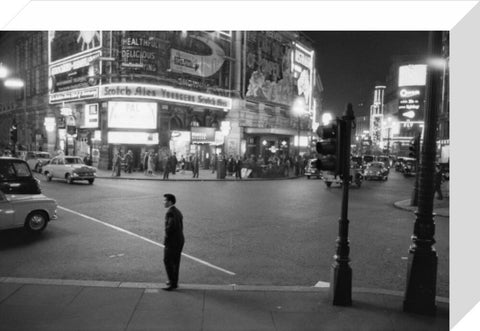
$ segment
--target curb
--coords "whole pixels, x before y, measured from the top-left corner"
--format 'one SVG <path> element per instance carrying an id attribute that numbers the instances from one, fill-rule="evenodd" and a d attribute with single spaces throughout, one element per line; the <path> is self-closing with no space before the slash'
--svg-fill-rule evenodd
<path id="1" fill-rule="evenodd" d="M 393 203 L 394 207 L 398 209 L 409 211 L 414 213 L 418 208 L 417 206 L 410 206 L 410 199 L 406 199 L 408 200 L 404 200 L 398 201 Z M 445 218 L 449 218 L 449 208 L 438 208 L 434 208 L 434 212 L 435 216 L 443 217 Z M 446 211 L 442 210 L 446 209 Z"/>
<path id="2" fill-rule="evenodd" d="M 167 182 L 170 181 L 175 182 L 173 181 L 196 182 L 214 181 L 223 182 L 227 181 L 238 182 L 259 181 L 282 180 L 291 180 L 296 179 L 304 177 L 303 176 L 289 177 L 267 178 L 254 178 L 242 179 L 240 180 L 227 178 L 223 179 L 205 179 L 199 178 L 193 179 L 195 178 L 187 179 L 174 179 L 168 178 L 170 179 L 156 178 L 139 178 L 125 177 L 119 176 L 121 177 L 109 176 L 96 176 L 96 179 L 119 180 L 138 180 L 142 181 L 146 180 L 153 181 L 163 181 Z"/>
<path id="3" fill-rule="evenodd" d="M 125 288 L 132 288 L 148 290 L 158 290 L 163 288 L 166 284 L 160 283 L 126 282 L 116 281 L 75 280 L 63 279 L 24 278 L 7 277 L 0 277 L 0 283 L 26 284 L 31 285 L 77 286 L 94 287 Z M 261 291 L 284 292 L 328 292 L 330 287 L 300 286 L 285 286 L 263 285 L 245 285 L 229 284 L 221 285 L 199 284 L 181 284 L 181 289 L 192 290 L 205 290 L 228 291 Z M 400 291 L 382 289 L 364 288 L 357 288 L 353 287 L 352 292 L 376 295 L 385 295 L 398 296 L 402 297 L 404 293 Z M 436 301 L 447 304 L 449 304 L 449 298 L 436 296 Z"/>

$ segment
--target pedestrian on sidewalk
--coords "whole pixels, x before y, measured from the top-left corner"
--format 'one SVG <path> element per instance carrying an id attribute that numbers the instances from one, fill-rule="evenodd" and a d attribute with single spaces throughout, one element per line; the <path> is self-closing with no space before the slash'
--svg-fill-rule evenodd
<path id="1" fill-rule="evenodd" d="M 435 194 L 436 192 L 438 196 L 437 198 L 438 200 L 442 200 L 443 199 L 443 195 L 441 190 L 441 186 L 443 179 L 442 167 L 438 164 L 436 166 L 435 178 L 434 183 L 435 181 Z"/>
<path id="2" fill-rule="evenodd" d="M 193 158 L 192 162 L 193 178 L 199 178 L 199 159 L 198 154 L 195 154 L 194 158 Z"/>
<path id="3" fill-rule="evenodd" d="M 170 167 L 170 172 L 174 175 L 176 174 L 176 170 L 178 162 L 178 160 L 175 152 L 171 155 L 169 159 Z"/>
<path id="4" fill-rule="evenodd" d="M 176 201 L 176 197 L 172 194 L 166 193 L 168 194 L 164 194 L 164 207 L 168 209 L 165 218 L 164 255 L 164 263 L 168 279 L 167 286 L 162 290 L 171 291 L 178 288 L 179 271 L 181 254 L 184 245 L 183 222 L 183 216 L 179 209 L 175 207 Z"/>
<path id="5" fill-rule="evenodd" d="M 128 173 L 132 173 L 134 159 L 133 158 L 133 154 L 131 150 L 128 150 L 127 154 L 125 155 L 126 167 L 125 172 Z"/>
<path id="6" fill-rule="evenodd" d="M 152 150 L 148 155 L 148 159 L 147 164 L 148 162 L 147 169 L 147 175 L 152 176 L 154 175 L 155 163 L 155 156 Z"/>
<path id="7" fill-rule="evenodd" d="M 171 163 L 170 158 L 168 155 L 164 157 L 162 161 L 163 171 L 163 178 L 164 180 L 168 180 L 169 178 L 169 174 L 171 171 L 171 167 L 172 161 Z"/>
<path id="8" fill-rule="evenodd" d="M 242 175 L 241 173 L 243 165 L 243 163 L 240 156 L 237 155 L 236 158 L 235 167 L 234 165 L 235 173 L 235 177 L 236 179 L 240 180 L 242 179 Z"/>
<path id="9" fill-rule="evenodd" d="M 185 158 L 182 154 L 181 156 L 180 163 L 181 169 L 181 173 L 184 174 L 185 174 L 185 170 L 186 162 Z"/>
<path id="10" fill-rule="evenodd" d="M 112 176 L 117 176 L 117 177 L 121 176 L 121 171 L 122 163 L 123 159 L 119 151 L 114 156 L 112 162 L 113 166 L 112 167 Z"/>

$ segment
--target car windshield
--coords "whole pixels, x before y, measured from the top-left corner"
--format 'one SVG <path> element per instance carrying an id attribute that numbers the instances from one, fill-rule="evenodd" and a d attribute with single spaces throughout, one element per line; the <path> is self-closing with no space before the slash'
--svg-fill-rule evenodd
<path id="1" fill-rule="evenodd" d="M 73 158 L 65 158 L 65 164 L 83 164 L 83 160 L 82 162 L 81 158 L 71 157 Z"/>
<path id="2" fill-rule="evenodd" d="M 49 154 L 47 153 L 39 153 L 35 156 L 38 158 L 45 159 L 49 159 L 51 158 Z"/>
<path id="3" fill-rule="evenodd" d="M 367 166 L 371 169 L 373 168 L 377 169 L 381 169 L 383 165 L 379 163 L 372 163 Z"/>

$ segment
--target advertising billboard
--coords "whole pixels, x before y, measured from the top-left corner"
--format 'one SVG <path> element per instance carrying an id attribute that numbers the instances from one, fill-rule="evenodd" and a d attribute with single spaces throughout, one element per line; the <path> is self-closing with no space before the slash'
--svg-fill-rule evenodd
<path id="1" fill-rule="evenodd" d="M 399 76 L 398 87 L 409 86 L 425 86 L 426 82 L 427 69 L 427 65 L 423 64 L 411 64 L 407 65 L 399 66 L 399 73 L 398 78 Z"/>
<path id="2" fill-rule="evenodd" d="M 229 88 L 230 64 L 226 59 L 231 56 L 231 35 L 214 31 L 210 32 L 204 31 L 124 31 L 115 33 L 120 41 L 119 49 L 120 59 L 120 70 L 122 74 L 132 74 L 153 75 L 175 83 L 176 87 L 182 87 L 222 95 L 227 95 L 225 90 Z"/>
<path id="3" fill-rule="evenodd" d="M 98 31 L 49 31 L 48 35 L 49 37 L 49 63 L 53 64 L 58 61 L 63 60 L 98 49 L 102 46 L 102 32 L 97 30 Z"/>
<path id="4" fill-rule="evenodd" d="M 49 88 L 51 93 L 61 92 L 98 85 L 98 76 L 100 73 L 100 51 L 95 51 L 88 54 L 84 54 L 49 66 Z"/>
<path id="5" fill-rule="evenodd" d="M 157 103 L 147 102 L 108 102 L 108 127 L 113 128 L 147 129 L 157 129 Z"/>
<path id="6" fill-rule="evenodd" d="M 246 97 L 263 101 L 268 101 L 290 106 L 298 93 L 294 79 L 292 69 L 292 44 L 281 33 L 273 31 L 247 31 L 246 68 L 246 73 L 247 87 L 245 93 Z"/>
<path id="7" fill-rule="evenodd" d="M 403 87 L 399 87 L 398 94 L 398 109 L 399 117 L 400 121 L 424 121 L 425 97 L 425 86 L 405 86 Z"/>
<path id="8" fill-rule="evenodd" d="M 214 144 L 215 142 L 215 128 L 205 127 L 192 127 L 191 130 L 191 143 L 194 144 Z"/>

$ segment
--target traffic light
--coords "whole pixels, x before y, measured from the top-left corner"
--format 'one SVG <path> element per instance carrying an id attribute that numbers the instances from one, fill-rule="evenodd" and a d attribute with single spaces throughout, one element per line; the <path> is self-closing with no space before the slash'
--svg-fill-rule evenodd
<path id="1" fill-rule="evenodd" d="M 326 125 L 318 126 L 317 133 L 320 138 L 316 145 L 316 150 L 319 155 L 317 163 L 318 169 L 334 172 L 339 175 L 342 171 L 344 160 L 344 145 L 342 137 L 342 134 L 345 130 L 345 121 L 337 119 Z"/>
<path id="2" fill-rule="evenodd" d="M 420 136 L 418 135 L 410 141 L 409 152 L 409 157 L 416 158 L 420 157 L 419 156 L 420 148 Z"/>
<path id="3" fill-rule="evenodd" d="M 16 144 L 18 139 L 17 133 L 17 129 L 16 125 L 12 125 L 10 128 L 10 139 L 13 144 Z"/>

